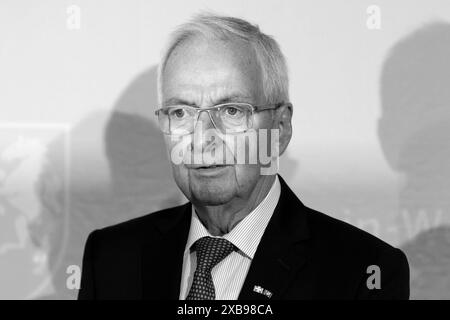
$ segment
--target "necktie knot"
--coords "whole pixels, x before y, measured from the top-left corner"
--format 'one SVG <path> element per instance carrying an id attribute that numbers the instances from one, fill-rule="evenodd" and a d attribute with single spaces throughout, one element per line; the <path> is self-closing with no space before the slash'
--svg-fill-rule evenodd
<path id="1" fill-rule="evenodd" d="M 209 271 L 232 252 L 236 249 L 233 244 L 224 238 L 202 237 L 195 242 L 194 247 L 197 257 L 197 269 L 205 270 Z"/>

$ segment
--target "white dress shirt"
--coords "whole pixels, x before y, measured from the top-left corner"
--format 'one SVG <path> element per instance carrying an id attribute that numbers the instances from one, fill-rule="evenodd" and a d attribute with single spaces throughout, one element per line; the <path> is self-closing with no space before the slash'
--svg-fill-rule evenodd
<path id="1" fill-rule="evenodd" d="M 233 252 L 216 265 L 212 270 L 212 276 L 217 300 L 236 300 L 241 290 L 252 260 L 265 230 L 279 200 L 281 188 L 278 176 L 276 176 L 274 183 L 266 196 L 258 206 L 234 227 L 229 233 L 222 237 L 229 241 L 239 249 Z M 213 237 L 204 226 L 199 219 L 195 211 L 194 207 L 192 207 L 192 215 L 190 229 L 187 242 L 184 253 L 180 294 L 179 298 L 182 300 L 186 298 L 192 283 L 194 274 L 196 267 L 196 255 L 195 251 L 191 252 L 190 248 L 197 240 L 205 236 Z"/>

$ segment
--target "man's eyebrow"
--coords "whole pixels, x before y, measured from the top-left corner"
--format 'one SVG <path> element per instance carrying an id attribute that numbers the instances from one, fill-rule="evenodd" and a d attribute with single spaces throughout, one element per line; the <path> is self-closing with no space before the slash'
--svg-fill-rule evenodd
<path id="1" fill-rule="evenodd" d="M 250 103 L 252 101 L 252 97 L 248 95 L 240 94 L 233 94 L 226 97 L 222 98 L 217 101 L 215 101 L 215 104 L 220 104 L 236 102 L 246 103 Z"/>
<path id="2" fill-rule="evenodd" d="M 164 101 L 162 105 L 164 106 L 179 105 L 183 105 L 196 106 L 196 104 L 190 101 L 189 101 L 182 99 L 174 97 L 172 98 L 170 98 Z"/>

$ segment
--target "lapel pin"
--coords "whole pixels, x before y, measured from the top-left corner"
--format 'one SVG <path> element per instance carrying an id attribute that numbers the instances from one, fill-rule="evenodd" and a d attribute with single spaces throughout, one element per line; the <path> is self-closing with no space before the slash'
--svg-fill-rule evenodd
<path id="1" fill-rule="evenodd" d="M 264 295 L 268 298 L 271 298 L 272 296 L 272 292 L 268 290 L 263 288 L 260 286 L 255 285 L 253 289 L 254 292 Z"/>

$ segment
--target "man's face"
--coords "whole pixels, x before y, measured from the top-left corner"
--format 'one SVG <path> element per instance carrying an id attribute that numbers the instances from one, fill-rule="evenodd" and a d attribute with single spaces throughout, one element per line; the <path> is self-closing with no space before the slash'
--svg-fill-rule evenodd
<path id="1" fill-rule="evenodd" d="M 242 102 L 257 105 L 264 104 L 261 76 L 261 72 L 252 49 L 247 44 L 240 42 L 208 41 L 201 39 L 195 39 L 181 44 L 173 51 L 166 65 L 163 76 L 162 91 L 162 99 L 164 106 L 176 104 L 187 104 L 200 108 L 206 108 L 220 103 L 231 102 Z M 171 160 L 175 180 L 180 189 L 192 202 L 210 206 L 225 204 L 234 198 L 248 199 L 258 180 L 261 173 L 259 164 L 241 164 L 224 165 L 213 167 L 207 165 L 182 163 L 177 165 Z M 224 157 L 232 153 L 227 143 L 227 138 L 219 139 L 215 136 L 214 144 L 202 133 L 215 128 L 206 111 L 201 113 L 194 133 L 184 138 L 189 139 L 186 148 L 202 153 L 211 152 L 211 148 L 222 148 Z M 273 123 L 271 110 L 253 114 L 253 129 L 271 128 Z M 166 143 L 169 149 L 169 155 L 179 141 L 166 135 Z"/>

